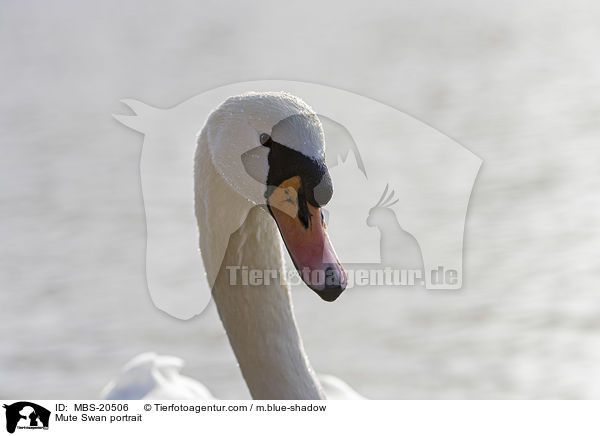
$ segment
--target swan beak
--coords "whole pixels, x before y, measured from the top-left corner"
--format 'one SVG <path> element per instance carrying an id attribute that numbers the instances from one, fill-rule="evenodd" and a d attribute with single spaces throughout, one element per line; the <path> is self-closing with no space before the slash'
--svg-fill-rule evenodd
<path id="1" fill-rule="evenodd" d="M 268 199 L 269 211 L 274 218 L 293 262 L 303 281 L 325 301 L 335 301 L 347 286 L 347 276 L 339 261 L 327 234 L 321 208 L 314 206 L 298 196 L 301 188 L 301 178 L 296 176 L 285 181 L 273 190 Z"/>

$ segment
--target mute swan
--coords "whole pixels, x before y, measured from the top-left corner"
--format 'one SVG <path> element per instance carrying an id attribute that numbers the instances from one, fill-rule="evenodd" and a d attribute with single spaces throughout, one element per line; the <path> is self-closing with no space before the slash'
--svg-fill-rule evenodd
<path id="1" fill-rule="evenodd" d="M 346 287 L 346 275 L 327 236 L 320 207 L 329 201 L 334 191 L 325 161 L 325 149 L 323 129 L 317 116 L 307 104 L 290 94 L 280 93 L 251 93 L 229 98 L 210 115 L 198 138 L 195 160 L 195 204 L 200 236 L 200 247 L 217 309 L 249 390 L 254 399 L 321 399 L 325 396 L 305 353 L 292 308 L 290 291 L 286 283 L 278 280 L 263 283 L 259 286 L 231 285 L 228 267 L 242 266 L 261 271 L 284 271 L 282 238 L 293 262 L 306 284 L 326 301 L 334 301 Z M 314 271 L 326 273 L 328 280 L 315 280 Z"/>
<path id="2" fill-rule="evenodd" d="M 134 357 L 123 366 L 119 374 L 104 387 L 101 393 L 101 398 L 108 400 L 138 400 L 142 399 L 151 400 L 207 400 L 216 399 L 205 385 L 191 378 L 181 375 L 180 372 L 184 365 L 184 361 L 178 357 L 157 355 L 156 353 L 148 352 Z M 333 376 L 321 374 L 318 378 L 328 399 L 335 400 L 354 400 L 365 399 L 343 381 Z"/>
<path id="3" fill-rule="evenodd" d="M 251 285 L 232 281 L 231 270 L 242 267 L 263 272 L 276 271 L 281 279 L 284 268 L 284 245 L 303 281 L 325 301 L 334 301 L 346 287 L 347 277 L 328 238 L 321 208 L 333 196 L 333 187 L 325 161 L 325 144 L 322 126 L 314 111 L 299 98 L 283 92 L 245 94 L 229 98 L 211 113 L 198 137 L 194 170 L 195 211 L 199 229 L 199 246 L 218 312 L 249 390 L 254 399 L 325 399 L 325 394 L 306 356 L 294 316 L 289 288 L 284 280 L 274 279 Z M 167 371 L 164 361 L 152 363 L 145 371 L 156 381 L 173 380 L 181 361 L 171 360 Z M 187 378 L 177 382 L 178 395 L 188 395 L 190 387 Z M 333 389 L 335 397 L 343 396 L 343 382 L 335 378 Z M 148 395 L 164 394 L 159 385 L 158 390 L 149 390 Z M 195 391 L 210 395 L 204 387 Z M 326 377 L 325 384 L 329 386 L 333 379 Z"/>

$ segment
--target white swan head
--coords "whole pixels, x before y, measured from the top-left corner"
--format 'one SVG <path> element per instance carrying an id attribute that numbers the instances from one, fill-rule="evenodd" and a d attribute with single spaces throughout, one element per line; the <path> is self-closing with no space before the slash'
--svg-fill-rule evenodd
<path id="1" fill-rule="evenodd" d="M 347 278 L 327 235 L 321 208 L 330 201 L 333 194 L 333 186 L 325 160 L 325 142 L 323 129 L 318 117 L 308 105 L 296 97 L 282 92 L 270 93 L 250 93 L 229 98 L 211 114 L 204 129 L 213 165 L 217 171 L 236 192 L 256 205 L 264 205 L 274 219 L 294 264 L 305 283 L 327 301 L 334 301 L 346 287 Z"/>

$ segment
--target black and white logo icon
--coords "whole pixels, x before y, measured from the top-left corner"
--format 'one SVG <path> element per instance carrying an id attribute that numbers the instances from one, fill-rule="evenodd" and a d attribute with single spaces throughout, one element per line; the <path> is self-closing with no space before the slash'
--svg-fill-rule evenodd
<path id="1" fill-rule="evenodd" d="M 48 429 L 49 421 L 51 412 L 47 409 L 34 403 L 25 401 L 21 401 L 8 405 L 2 405 L 6 410 L 6 430 L 10 433 L 14 433 L 16 429 Z"/>

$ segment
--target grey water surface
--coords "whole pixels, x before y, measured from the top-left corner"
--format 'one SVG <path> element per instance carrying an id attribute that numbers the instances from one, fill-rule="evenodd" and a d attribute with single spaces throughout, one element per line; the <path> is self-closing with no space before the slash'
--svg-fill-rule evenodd
<path id="1" fill-rule="evenodd" d="M 52 2 L 4 1 L 0 7 L 0 176 L 0 398 L 97 398 L 102 387 L 131 356 L 147 350 L 184 357 L 186 374 L 204 382 L 218 398 L 249 398 L 213 303 L 204 314 L 190 321 L 179 321 L 157 310 L 149 299 L 145 281 L 145 219 L 138 171 L 142 136 L 119 125 L 110 114 L 128 112 L 118 101 L 129 96 L 159 107 L 170 107 L 205 90 L 234 82 L 263 79 L 299 80 L 329 85 L 365 95 L 413 115 L 461 143 L 484 160 L 471 197 L 464 240 L 464 287 L 457 292 L 383 288 L 349 291 L 333 304 L 326 304 L 305 288 L 294 291 L 295 310 L 307 353 L 316 371 L 337 375 L 367 397 L 385 399 L 600 398 L 599 194 L 600 134 L 600 4 L 590 1 L 442 1 L 362 3 L 308 1 L 283 6 L 281 2 L 207 2 L 107 1 L 92 3 L 63 0 Z"/>

